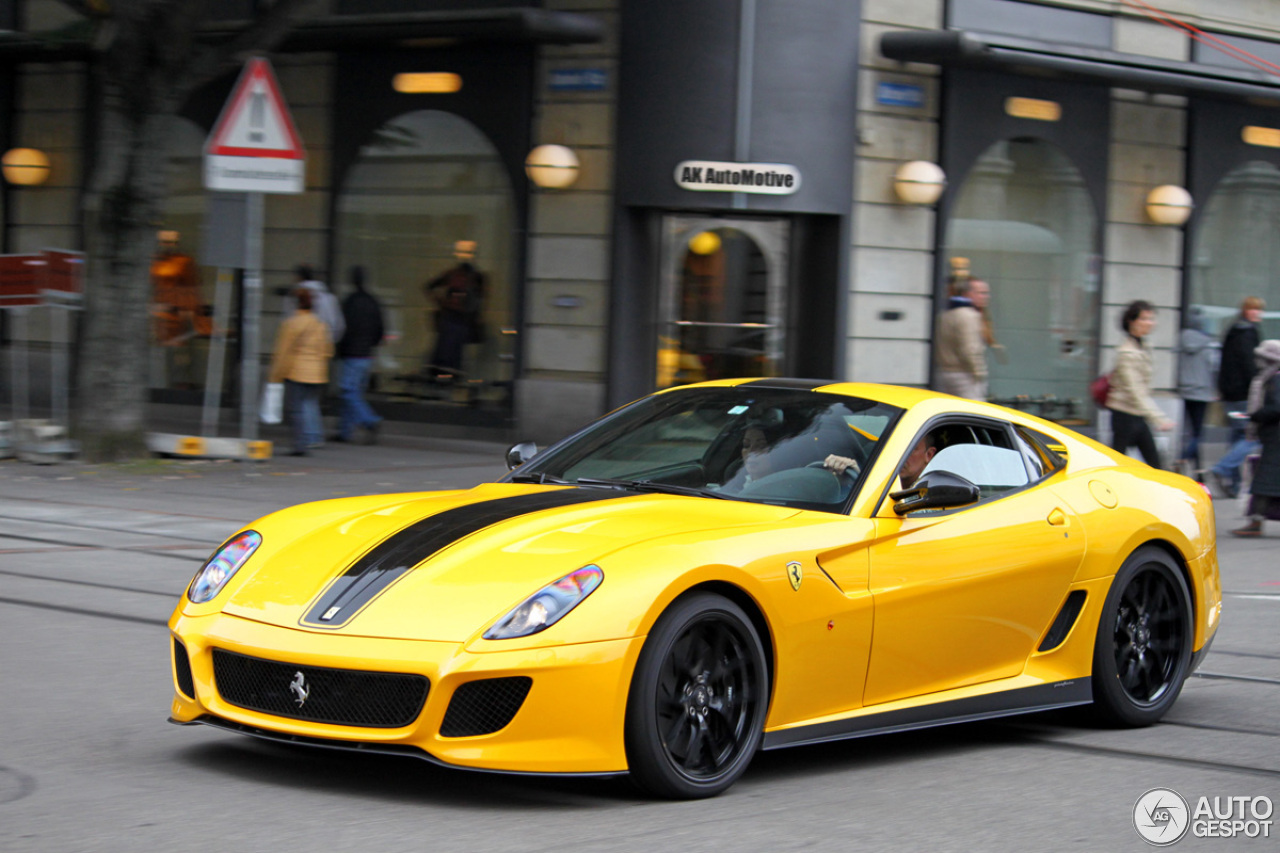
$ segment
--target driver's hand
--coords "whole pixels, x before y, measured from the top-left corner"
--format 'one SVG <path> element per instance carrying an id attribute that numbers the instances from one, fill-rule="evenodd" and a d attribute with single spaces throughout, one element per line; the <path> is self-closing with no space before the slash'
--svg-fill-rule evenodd
<path id="1" fill-rule="evenodd" d="M 848 472 L 855 475 L 860 473 L 860 466 L 854 459 L 833 454 L 827 456 L 823 463 L 824 467 L 838 474 L 842 474 Z"/>

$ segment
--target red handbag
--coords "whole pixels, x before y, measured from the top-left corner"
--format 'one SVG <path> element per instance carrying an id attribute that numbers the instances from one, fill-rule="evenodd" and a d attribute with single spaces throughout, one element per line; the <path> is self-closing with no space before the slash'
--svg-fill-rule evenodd
<path id="1" fill-rule="evenodd" d="M 1103 374 L 1094 380 L 1090 386 L 1090 395 L 1098 406 L 1102 407 L 1106 407 L 1107 401 L 1111 387 L 1111 379 L 1110 374 Z"/>

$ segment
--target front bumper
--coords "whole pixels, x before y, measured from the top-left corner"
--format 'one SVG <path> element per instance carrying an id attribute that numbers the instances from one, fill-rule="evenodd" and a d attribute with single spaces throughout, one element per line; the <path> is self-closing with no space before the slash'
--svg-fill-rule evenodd
<path id="1" fill-rule="evenodd" d="M 194 617 L 177 614 L 170 621 L 171 632 L 181 645 L 170 643 L 175 656 L 185 647 L 191 678 L 179 677 L 181 661 L 174 661 L 175 688 L 170 717 L 174 723 L 205 723 L 241 733 L 278 740 L 378 752 L 415 754 L 443 764 L 486 770 L 525 773 L 607 774 L 626 771 L 623 727 L 630 679 L 643 637 L 558 647 L 479 653 L 468 652 L 460 643 L 379 639 L 283 628 L 224 614 Z M 296 666 L 424 675 L 431 683 L 421 711 L 410 724 L 397 728 L 371 728 L 314 722 L 272 715 L 231 704 L 218 692 L 214 676 L 214 648 Z M 456 689 L 471 681 L 524 675 L 533 679 L 528 693 L 509 724 L 492 734 L 445 738 L 439 731 Z"/>

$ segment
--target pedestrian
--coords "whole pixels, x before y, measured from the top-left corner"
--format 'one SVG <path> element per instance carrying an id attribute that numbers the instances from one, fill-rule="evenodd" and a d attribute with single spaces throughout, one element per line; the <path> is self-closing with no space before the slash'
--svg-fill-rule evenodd
<path id="1" fill-rule="evenodd" d="M 1233 535 L 1245 537 L 1261 537 L 1263 520 L 1273 516 L 1273 510 L 1280 510 L 1280 340 L 1270 339 L 1262 342 L 1254 351 L 1258 370 L 1251 382 L 1246 409 L 1250 422 L 1246 430 L 1260 443 L 1261 454 L 1251 480 L 1250 490 L 1251 496 L 1248 512 L 1250 520 L 1245 526 L 1233 530 Z"/>
<path id="2" fill-rule="evenodd" d="M 1208 318 L 1202 306 L 1191 306 L 1186 313 L 1178 350 L 1178 392 L 1184 403 L 1183 441 L 1179 461 L 1183 473 L 1198 480 L 1203 480 L 1200 446 L 1205 415 L 1208 405 L 1216 396 L 1216 376 L 1218 365 L 1218 341 L 1207 331 Z"/>
<path id="3" fill-rule="evenodd" d="M 1157 325 L 1154 307 L 1146 300 L 1135 300 L 1128 305 L 1121 317 L 1121 327 L 1126 334 L 1116 350 L 1116 362 L 1111 374 L 1111 385 L 1106 404 L 1111 413 L 1111 424 L 1113 433 L 1112 448 L 1122 453 L 1136 446 L 1147 463 L 1154 468 L 1160 468 L 1160 458 L 1151 429 L 1170 430 L 1173 424 L 1156 405 L 1151 394 L 1153 366 L 1153 358 L 1144 341 Z"/>
<path id="4" fill-rule="evenodd" d="M 1224 497 L 1237 498 L 1241 484 L 1243 463 L 1247 457 L 1258 452 L 1260 446 L 1246 434 L 1246 407 L 1251 381 L 1257 370 L 1253 353 L 1260 344 L 1259 324 L 1266 304 L 1260 297 L 1249 296 L 1242 301 L 1238 315 L 1223 339 L 1218 384 L 1220 399 L 1230 427 L 1228 451 L 1210 470 L 1211 477 Z"/>
<path id="5" fill-rule="evenodd" d="M 939 320 L 935 344 L 937 390 L 957 396 L 977 400 L 985 400 L 987 396 L 987 374 L 986 353 L 988 332 L 984 316 L 990 293 L 988 284 L 981 279 L 956 276 L 951 285 L 956 294 L 950 297 L 948 307 Z"/>
<path id="6" fill-rule="evenodd" d="M 292 314 L 296 306 L 294 295 L 300 287 L 312 293 L 312 311 L 329 327 L 332 343 L 336 344 L 343 335 L 345 323 L 341 307 L 337 299 L 324 282 L 316 279 L 314 269 L 308 264 L 300 264 L 294 269 L 295 283 L 293 288 L 286 297 L 284 308 L 286 317 Z"/>
<path id="7" fill-rule="evenodd" d="M 281 324 L 276 336 L 269 376 L 269 382 L 283 382 L 285 386 L 286 405 L 292 426 L 294 449 L 291 456 L 307 456 L 312 447 L 321 446 L 323 439 L 320 401 L 329 379 L 328 365 L 333 353 L 333 345 L 328 327 L 313 311 L 313 292 L 301 287 L 293 294 L 297 310 Z"/>
<path id="8" fill-rule="evenodd" d="M 436 341 L 430 363 L 435 369 L 437 378 L 455 379 L 462 374 L 464 347 L 469 344 L 483 342 L 484 329 L 481 319 L 481 309 L 486 287 L 486 277 L 473 265 L 476 249 L 476 241 L 460 240 L 455 243 L 454 255 L 458 263 L 424 285 L 426 296 L 435 306 L 434 321 Z"/>
<path id="9" fill-rule="evenodd" d="M 369 384 L 374 351 L 383 339 L 384 329 L 382 310 L 378 300 L 366 287 L 364 267 L 352 266 L 349 279 L 354 290 L 341 304 L 346 328 L 337 346 L 337 356 L 341 361 L 339 379 L 341 398 L 341 410 L 338 433 L 331 437 L 333 441 L 347 443 L 352 441 L 357 427 L 364 429 L 366 444 L 375 444 L 382 419 L 370 406 L 364 397 Z"/>

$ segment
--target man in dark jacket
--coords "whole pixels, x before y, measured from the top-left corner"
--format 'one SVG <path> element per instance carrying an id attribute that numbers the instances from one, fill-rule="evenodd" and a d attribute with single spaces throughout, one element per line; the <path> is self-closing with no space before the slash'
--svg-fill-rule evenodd
<path id="1" fill-rule="evenodd" d="M 1254 351 L 1260 344 L 1259 324 L 1265 305 L 1261 297 L 1249 296 L 1242 301 L 1239 316 L 1224 336 L 1218 379 L 1220 397 L 1231 428 L 1229 450 L 1211 469 L 1212 478 L 1225 497 L 1236 498 L 1241 487 L 1243 462 L 1250 455 L 1258 452 L 1260 444 L 1246 436 L 1245 427 L 1248 419 L 1244 417 L 1251 380 L 1256 372 Z"/>
<path id="2" fill-rule="evenodd" d="M 341 409 L 339 432 L 332 440 L 339 442 L 352 442 L 357 426 L 365 430 L 366 443 L 375 443 L 382 419 L 371 408 L 364 397 L 369 381 L 374 351 L 385 335 L 381 308 L 377 299 L 366 290 L 364 267 L 356 266 L 351 269 L 351 284 L 356 290 L 343 301 L 342 308 L 346 328 L 335 352 L 341 361 L 340 379 Z"/>

